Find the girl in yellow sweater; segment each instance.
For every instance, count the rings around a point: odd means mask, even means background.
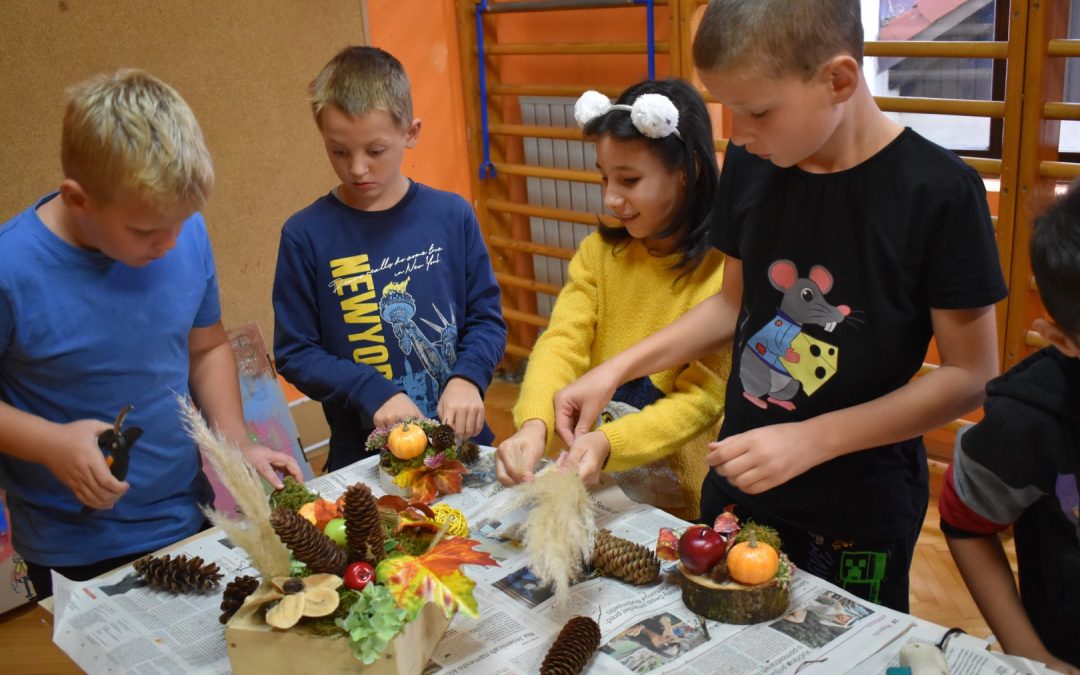
[[[518,432],[498,446],[496,461],[497,476],[506,485],[532,480],[537,461],[558,449],[552,402],[555,393],[590,369],[656,331],[720,289],[724,257],[707,241],[707,220],[716,191],[718,173],[710,117],[698,92],[682,79],[641,82],[625,91],[614,105],[599,92],[586,92],[575,105],[575,115],[587,138],[596,142],[596,165],[601,175],[605,206],[618,222],[618,227],[605,227],[583,240],[569,267],[569,278],[558,297],[548,326],[534,347],[513,415]],[[696,518],[708,443],[716,437],[730,365],[730,350],[622,385],[603,411],[596,430],[577,438],[564,461],[576,467],[587,484],[596,483],[602,470],[611,474],[630,497],[688,519]]]

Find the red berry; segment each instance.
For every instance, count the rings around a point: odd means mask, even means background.
[[[369,564],[365,562],[355,562],[348,565],[345,572],[343,581],[345,586],[352,590],[360,591],[368,585],[374,577],[374,568]]]

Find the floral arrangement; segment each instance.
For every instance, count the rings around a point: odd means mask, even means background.
[[[428,418],[409,418],[389,428],[377,428],[367,437],[366,448],[370,451],[379,453],[381,470],[391,478],[393,485],[410,495],[413,501],[429,504],[441,495],[461,492],[462,476],[468,472],[466,464],[472,464],[478,457],[478,448],[474,442],[460,443],[450,426]]]
[[[267,499],[257,476],[240,458],[240,454],[209,429],[197,410],[186,400],[184,424],[240,504],[244,515],[237,519],[209,508],[207,515],[247,552],[262,580],[241,576],[225,587],[221,623],[253,622],[276,630],[347,639],[356,659],[365,665],[373,663],[430,602],[448,619],[458,612],[477,618],[478,608],[473,592],[475,583],[461,571],[463,565],[493,566],[498,564],[488,553],[474,550],[479,542],[450,532],[468,534],[464,517],[454,509],[440,509],[442,517],[426,505],[390,495],[377,500],[364,483],[352,484],[337,501],[329,501],[288,477],[284,488]]]

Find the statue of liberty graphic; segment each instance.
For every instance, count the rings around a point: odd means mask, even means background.
[[[437,402],[438,395],[451,375],[451,370],[456,360],[457,328],[452,311],[449,322],[438,308],[433,305],[433,309],[441,322],[441,326],[416,315],[415,299],[406,290],[411,277],[407,277],[404,281],[388,284],[384,287],[379,305],[382,319],[391,325],[400,348],[405,355],[415,354],[434,385],[433,392],[416,380],[422,373],[410,373],[410,382],[401,382],[407,393],[414,401],[423,400]],[[426,337],[413,318],[417,318],[439,334],[439,338],[433,342]],[[424,414],[434,414],[433,409]]]

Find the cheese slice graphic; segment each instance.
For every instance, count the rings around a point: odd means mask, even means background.
[[[809,336],[801,332],[791,343],[791,349],[800,355],[799,363],[794,363],[781,358],[782,364],[795,380],[800,382],[806,395],[811,395],[837,372],[838,347]]]

